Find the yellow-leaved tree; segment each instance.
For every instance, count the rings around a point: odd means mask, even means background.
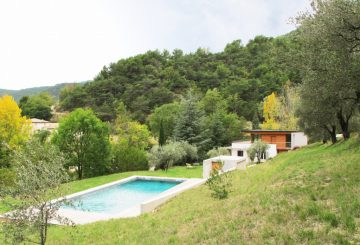
[[[261,129],[276,130],[280,129],[283,130],[298,130],[298,118],[294,115],[299,105],[299,91],[298,87],[292,85],[289,80],[283,87],[282,93],[278,96],[274,93],[268,96],[264,99],[263,108],[263,114],[265,121],[260,125]]]
[[[295,115],[295,113],[299,105],[300,96],[299,95],[299,87],[295,86],[292,85],[290,81],[288,81],[283,87],[283,91],[279,99],[280,101],[280,108],[279,112],[280,116],[279,115],[280,121],[280,128],[284,130],[298,130],[299,128],[298,123],[298,119]]]
[[[276,94],[272,92],[272,94],[268,96],[264,99],[263,108],[263,115],[265,120],[264,120],[263,124],[260,125],[261,129],[265,129],[274,130],[280,129],[280,124],[279,120],[280,112],[279,114],[280,106],[280,102]]]
[[[21,110],[15,101],[11,96],[6,95],[0,98],[0,142],[2,147],[5,147],[10,149],[14,149],[18,146],[26,141],[30,136],[30,121],[25,117],[21,116]]]

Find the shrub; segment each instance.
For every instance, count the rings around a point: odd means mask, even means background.
[[[51,202],[49,197],[62,197],[67,191],[64,187],[60,188],[61,184],[68,181],[68,176],[63,166],[65,160],[63,156],[57,148],[50,144],[43,144],[36,140],[27,143],[22,149],[16,151],[12,159],[12,164],[16,178],[15,184],[0,189],[0,198],[9,197],[16,198],[16,202],[11,202],[7,203],[13,211],[6,217],[10,217],[9,222],[5,222],[1,227],[5,240],[5,244],[17,244],[28,243],[45,244],[47,238],[49,223],[50,220],[56,221],[60,223],[69,224],[69,221],[60,216],[57,212],[60,206],[67,200],[63,199],[56,202]]]
[[[0,187],[1,189],[10,187],[15,185],[15,180],[16,176],[15,172],[11,170],[8,168],[0,168]]]
[[[148,159],[150,167],[155,167],[155,169],[159,169],[166,170],[170,167],[175,163],[180,161],[186,154],[185,150],[181,148],[179,143],[177,142],[173,142],[163,146],[159,146],[157,145],[153,147],[152,148],[148,154]]]
[[[196,146],[190,144],[186,141],[180,141],[178,145],[178,147],[182,149],[185,153],[185,154],[181,159],[180,161],[175,164],[181,165],[183,165],[186,163],[194,162],[197,160],[198,156],[198,150]]]
[[[121,172],[141,170],[146,170],[148,167],[148,163],[146,153],[146,151],[140,148],[135,147],[130,145],[125,142],[121,142],[112,144],[110,172],[114,173],[117,172]]]
[[[170,142],[162,147],[157,145],[152,148],[148,154],[148,158],[150,167],[154,167],[160,169],[166,170],[175,164],[182,165],[193,160],[197,159],[197,148],[185,141],[178,142]]]
[[[211,158],[222,155],[230,155],[229,150],[227,148],[223,147],[217,147],[219,148],[214,148],[211,150],[207,152],[207,156],[210,158]]]
[[[215,198],[219,199],[223,199],[227,198],[229,193],[229,189],[231,188],[231,180],[229,174],[230,173],[222,173],[222,169],[223,163],[219,161],[220,168],[214,168],[211,173],[210,177],[207,181],[206,184],[212,192],[213,193],[211,195]]]
[[[257,157],[257,163],[260,163],[261,161],[261,157],[264,153],[265,155],[268,148],[269,149],[270,146],[266,143],[261,141],[255,141],[247,151],[249,157],[253,162]]]

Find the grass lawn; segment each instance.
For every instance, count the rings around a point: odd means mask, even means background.
[[[49,232],[49,244],[360,244],[360,148],[359,139],[352,139],[335,145],[323,145],[317,144],[295,151],[281,154],[272,160],[243,171],[236,171],[232,172],[233,187],[228,199],[218,200],[211,198],[209,189],[204,185],[187,191],[177,196],[151,213],[145,214],[135,218],[113,220],[78,226],[76,228],[52,226]],[[117,177],[107,176],[89,180],[83,180],[80,184],[72,183],[74,192],[91,187],[93,183],[100,184],[117,179]],[[127,177],[130,173],[116,175],[120,177]],[[186,169],[173,170],[188,173]]]
[[[152,176],[180,177],[189,178],[202,178],[202,166],[194,166],[194,168],[178,167],[174,167],[165,172],[166,171],[157,171],[153,172],[147,171],[137,171],[120,173],[103,176],[86,179],[71,182],[66,184],[66,194],[70,194],[84,190],[104,184],[131,176],[135,175]],[[0,214],[9,211],[9,207],[5,203],[0,201]]]

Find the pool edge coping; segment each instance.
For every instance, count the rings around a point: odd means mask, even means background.
[[[141,214],[150,212],[170,199],[184,191],[198,186],[204,183],[207,180],[199,178],[185,178],[171,177],[149,176],[134,175],[126,178],[114,181],[98,186],[94,187],[59,198],[49,201],[53,203],[65,200],[69,200],[96,191],[119,184],[123,184],[137,179],[154,180],[162,180],[167,181],[182,182],[175,186],[133,207],[114,214],[108,214],[93,212],[89,212],[78,210],[68,210],[61,208],[58,211],[62,217],[72,220],[73,223],[77,225],[87,224],[99,221],[104,221],[112,219],[136,217],[141,215]],[[52,224],[63,225],[53,220]],[[69,216],[74,216],[78,216],[73,221],[74,217],[66,217]],[[136,209],[138,205],[140,209]]]

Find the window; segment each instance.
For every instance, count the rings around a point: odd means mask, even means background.
[[[262,153],[260,158],[266,160],[266,152],[264,152]]]
[[[244,156],[244,152],[241,150],[240,149],[237,153],[237,154],[239,157],[243,157]]]
[[[291,134],[286,134],[286,146],[287,148],[291,148],[291,142],[292,138],[291,140]]]

